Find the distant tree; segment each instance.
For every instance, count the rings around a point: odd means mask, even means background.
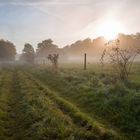
[[[38,43],[37,50],[37,56],[42,57],[46,57],[46,55],[49,55],[51,53],[57,53],[58,51],[58,46],[52,43],[54,42],[50,39],[46,39],[48,40],[45,40],[40,43]]]
[[[89,57],[95,59],[97,58],[95,57],[100,57],[100,52],[102,52],[105,41],[106,40],[102,37],[98,37],[100,38],[97,38],[93,40],[92,40],[89,38],[83,40],[79,40],[74,43],[70,45],[65,46],[63,50],[64,50],[65,56],[67,53],[68,58],[77,58],[79,57],[81,59],[84,53],[87,53]],[[94,58],[93,57],[94,55]]]
[[[9,41],[0,40],[0,61],[14,61],[15,60],[16,50],[15,45]]]
[[[88,38],[84,40],[79,40],[74,43],[69,46],[71,47],[67,46],[69,47],[69,52],[70,50],[71,55],[76,55],[74,56],[79,55],[81,55],[89,50],[93,45],[93,43],[91,39]]]
[[[22,53],[21,60],[29,64],[34,64],[34,60],[35,54],[34,49],[31,44],[27,43],[24,45],[24,50],[23,48]]]
[[[106,46],[106,47],[103,52],[101,58],[101,63],[104,64],[104,58],[107,57],[107,61],[108,59],[111,63],[114,69],[117,73],[117,74],[122,81],[127,81],[128,79],[128,77],[132,68],[132,66],[136,57],[136,56],[140,54],[140,48],[134,47],[133,49],[131,48],[120,48],[120,42],[117,38],[117,40],[110,41],[104,45]]]
[[[48,56],[48,60],[51,62],[54,69],[55,70],[59,69],[58,68],[58,62],[59,54],[49,54]]]

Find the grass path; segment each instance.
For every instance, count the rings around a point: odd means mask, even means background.
[[[56,105],[61,111],[72,119],[73,123],[85,129],[94,133],[99,136],[99,139],[113,139],[113,140],[118,139],[124,139],[122,140],[129,139],[122,136],[122,138],[121,138],[121,134],[117,134],[114,130],[106,128],[101,124],[97,121],[92,119],[85,114],[83,113],[77,108],[74,105],[60,97],[59,97],[45,85],[43,84],[35,78],[30,74],[26,72],[25,72],[28,79],[32,81],[35,85],[37,87],[45,93],[46,93],[46,95],[53,103],[54,101]]]
[[[46,95],[39,86],[35,85],[37,84],[22,72],[12,71],[7,71],[3,73],[3,74],[1,82],[0,97],[0,139],[5,140],[61,140],[74,140],[72,139],[81,140],[94,140],[92,139],[98,140],[100,139],[98,135],[93,133],[74,123],[73,122],[72,118],[68,115],[65,114],[53,101],[46,97]]]
[[[95,134],[88,131],[84,131],[86,130],[74,124],[71,117],[66,115],[58,108],[54,102],[47,97],[45,92],[43,90],[38,84],[37,86],[35,81],[30,79],[31,78],[22,73],[24,72],[19,72],[20,77],[22,81],[21,85],[22,89],[22,91],[27,93],[29,93],[25,95],[29,106],[30,106],[30,110],[26,113],[30,112],[32,117],[31,118],[33,123],[28,127],[30,127],[28,131],[29,132],[33,130],[35,130],[34,131],[31,137],[33,137],[33,135],[36,135],[36,138],[40,139],[40,138],[44,137],[44,139],[61,139],[59,140],[66,139],[75,139],[79,140],[86,139],[92,139],[99,140],[98,135],[95,135]]]
[[[13,88],[14,90],[13,85],[15,84],[15,80],[14,80],[12,75],[13,73],[8,70],[4,71],[6,72],[2,72],[1,84],[0,93],[0,124],[0,139],[5,140],[12,140],[16,139],[16,135],[14,134],[18,133],[17,122],[17,115],[18,97],[14,95]]]
[[[69,102],[60,97],[59,97],[45,85],[44,85],[30,74],[28,72],[24,72],[20,70],[8,70],[1,73],[0,82],[0,136],[0,140],[121,140],[119,139],[125,140],[125,138],[121,136],[111,129],[106,128],[101,124],[87,116],[86,114],[82,113],[79,109]]]

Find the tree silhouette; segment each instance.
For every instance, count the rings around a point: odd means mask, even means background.
[[[30,64],[34,64],[34,58],[35,56],[34,49],[31,44],[27,43],[24,45],[24,49],[21,51],[23,52],[21,58],[21,60],[25,62],[26,63]]]
[[[9,41],[0,40],[0,61],[14,61],[15,59],[16,52],[16,48],[15,48],[14,44]]]
[[[48,56],[48,60],[50,60],[50,62],[51,62],[54,69],[55,70],[59,69],[58,68],[58,62],[59,54],[49,54]]]
[[[101,63],[104,64],[104,59],[106,55],[107,57],[107,58],[111,63],[114,69],[117,73],[117,74],[120,78],[123,81],[127,81],[128,79],[128,77],[132,68],[132,66],[136,57],[136,56],[140,54],[140,49],[136,47],[130,48],[120,48],[120,40],[116,39],[116,40],[109,41],[109,42],[105,44],[106,47],[103,52],[101,58]]]
[[[52,53],[57,53],[58,49],[59,50],[57,45],[53,44],[53,41],[50,39],[46,39],[48,40],[45,40],[40,43],[38,43],[37,50],[37,56],[40,57],[46,57],[46,55],[48,55]]]

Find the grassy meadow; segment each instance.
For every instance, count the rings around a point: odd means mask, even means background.
[[[83,66],[80,64],[70,64],[60,65],[58,71],[54,72],[50,66],[21,67],[1,68],[0,73],[0,139],[3,140],[139,140],[140,138],[140,64],[136,63],[133,67],[133,70],[130,75],[128,82],[122,82],[114,76],[114,72],[108,64],[103,70],[99,64],[88,64],[87,70],[83,70]]]

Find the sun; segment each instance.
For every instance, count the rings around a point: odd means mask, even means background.
[[[118,34],[118,33],[122,32],[122,27],[120,23],[114,20],[105,20],[107,21],[102,21],[101,25],[100,23],[99,26],[97,28],[97,33],[99,36],[103,36],[106,38],[104,39],[111,40],[117,38]]]

